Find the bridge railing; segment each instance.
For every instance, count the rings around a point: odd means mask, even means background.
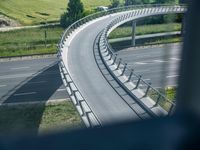
[[[132,6],[122,7],[111,9],[107,11],[104,11],[89,15],[75,22],[66,29],[62,35],[60,41],[58,45],[58,57],[60,61],[60,69],[63,81],[69,93],[72,100],[74,100],[74,104],[80,108],[81,109],[81,113],[80,113],[82,117],[86,117],[89,123],[89,127],[97,126],[101,126],[101,124],[96,116],[91,111],[88,104],[87,103],[76,85],[70,75],[65,64],[63,59],[65,54],[64,51],[65,51],[65,47],[64,46],[66,41],[71,34],[77,29],[81,26],[89,22],[101,17],[108,16],[112,14],[126,11],[127,12],[131,10],[135,10],[143,8],[149,8],[156,7],[154,8],[171,6],[172,5],[164,5],[156,4],[154,5],[136,5]],[[82,104],[83,104],[86,103],[86,106],[89,108],[86,110],[84,109]],[[110,49],[108,42],[105,46],[109,47],[109,51],[112,51],[111,47]],[[93,119],[92,121],[90,115],[93,115]],[[105,41],[107,42],[107,37],[105,35],[106,39]],[[95,126],[93,122],[93,121],[95,120]],[[120,20],[121,19],[117,20],[120,21]],[[155,92],[158,93],[158,92],[159,91]]]
[[[59,46],[62,47],[63,45],[63,43],[70,34],[76,29],[82,25],[88,22],[101,17],[109,15],[116,13],[127,11],[139,9],[144,8],[150,8],[154,7],[156,8],[160,7],[164,8],[162,7],[173,6],[171,5],[165,4],[167,5],[161,4],[147,4],[145,5],[134,5],[123,7],[113,8],[115,9],[110,9],[107,11],[103,11],[92,14],[85,17],[75,22],[66,29],[63,33],[61,39],[59,43]],[[185,5],[181,5],[181,6],[182,7],[186,7]],[[180,5],[178,5],[176,6],[180,6]]]
[[[64,86],[65,86],[70,97],[73,103],[77,109],[80,115],[86,126],[87,127],[97,127],[101,126],[101,123],[94,113],[93,114],[92,110],[88,104],[85,100],[75,83],[73,82],[72,78],[64,64],[65,63],[61,60],[60,59],[59,68],[61,73],[61,77],[63,81]]]
[[[128,79],[127,78],[127,82],[131,82],[135,85],[134,89],[136,89],[140,88],[144,92],[144,96],[142,97],[146,97],[148,96],[154,100],[155,100],[155,106],[159,105],[165,109],[168,113],[169,115],[172,113],[175,106],[175,103],[167,98],[165,95],[158,90],[154,88],[151,84],[144,80],[141,75],[137,75],[134,71],[134,69],[129,67],[127,63],[116,55],[115,52],[110,45],[108,41],[108,37],[111,32],[116,28],[122,24],[131,20],[133,21],[139,19],[143,17],[147,17],[149,15],[155,15],[169,13],[184,13],[187,9],[185,5],[172,6],[170,5],[157,5],[153,7],[150,4],[151,8],[147,7],[141,7],[145,9],[141,9],[127,13],[113,20],[106,28],[103,32],[101,36],[101,40],[103,41],[103,46],[106,50],[110,56],[110,59],[113,59],[113,64],[117,64],[117,69],[121,69],[123,71],[122,72],[121,76],[126,75]]]

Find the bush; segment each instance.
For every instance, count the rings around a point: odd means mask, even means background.
[[[79,0],[69,0],[67,11],[66,13],[65,11],[65,13],[61,15],[60,22],[60,23],[62,27],[66,27],[78,20],[84,16],[84,10],[82,2]]]

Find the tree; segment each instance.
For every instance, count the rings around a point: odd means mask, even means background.
[[[115,8],[120,6],[120,1],[118,0],[110,0],[111,2],[111,4],[109,8]]]
[[[125,6],[132,5],[138,5],[142,4],[142,0],[125,0]]]
[[[60,22],[60,23],[62,27],[66,27],[73,23],[74,22],[78,20],[84,16],[84,10],[83,3],[79,0],[69,0],[68,6],[67,8],[67,12],[65,12],[65,13],[61,15]]]

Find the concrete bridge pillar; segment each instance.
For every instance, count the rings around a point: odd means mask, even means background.
[[[132,21],[132,46],[135,46],[135,38],[136,32],[135,34],[136,28],[136,21]]]

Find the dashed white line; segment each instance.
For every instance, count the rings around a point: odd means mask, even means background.
[[[22,93],[14,94],[14,96],[18,96],[31,95],[38,93],[36,92],[29,92],[25,93]]]
[[[168,62],[170,61],[158,60],[152,60],[155,62],[162,63]]]
[[[150,81],[152,79],[142,79],[145,81]]]
[[[169,58],[172,60],[180,61],[182,59],[176,58]]]
[[[25,69],[29,69],[31,67],[18,67],[16,68],[11,68],[11,70],[16,70]]]
[[[17,78],[21,78],[31,76],[34,74],[32,73],[28,73],[26,74],[22,74],[10,75],[6,75],[0,76],[0,79],[6,79]]]
[[[6,87],[8,85],[0,85],[0,89],[2,87]]]
[[[149,63],[141,62],[135,62],[135,64],[140,65],[144,65]]]
[[[171,76],[166,76],[166,78],[174,78],[180,76],[178,75],[169,75]]]

